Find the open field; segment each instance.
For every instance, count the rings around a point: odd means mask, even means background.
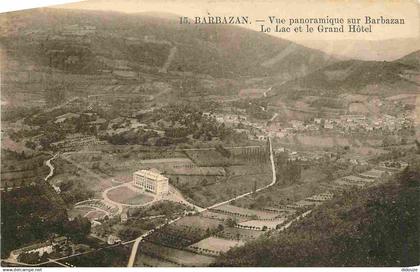
[[[273,212],[269,212],[257,210],[248,209],[235,206],[228,204],[217,207],[217,208],[214,209],[215,211],[227,214],[234,216],[240,216],[245,217],[243,216],[250,217],[255,217],[261,219],[272,219],[277,218],[278,214]]]
[[[257,193],[255,197],[248,196],[236,201],[234,205],[236,206],[255,209],[263,209],[266,207],[280,207],[306,198],[316,194],[322,193],[326,190],[319,187],[319,182],[325,179],[325,174],[323,174],[321,169],[313,168],[308,168],[310,169],[303,170],[301,174],[301,182],[290,185],[285,184],[281,184],[281,180],[277,185],[271,187],[270,190],[265,190]]]
[[[185,153],[196,165],[201,166],[224,166],[234,164],[234,163],[230,158],[226,157],[225,157],[219,152],[215,150],[198,150],[196,151],[186,151]]]
[[[279,219],[271,220],[251,220],[243,222],[242,222],[238,225],[242,226],[247,227],[254,227],[261,230],[264,228],[262,227],[266,227],[269,229],[275,229],[277,225],[284,223],[286,220],[286,218],[277,218]]]
[[[209,256],[198,254],[188,251],[166,247],[159,245],[157,245],[147,242],[141,244],[139,248],[138,254],[145,254],[156,258],[158,255],[161,259],[176,263],[180,265],[189,266],[207,266],[211,264],[214,260],[214,258]]]
[[[265,174],[249,175],[228,177],[227,180],[214,183],[207,186],[196,187],[192,190],[185,191],[180,188],[180,190],[194,201],[198,205],[204,207],[209,206],[212,204],[224,201],[240,194],[253,190],[254,186],[261,187],[270,183],[271,181],[271,174]]]
[[[189,247],[189,248],[203,252],[216,255],[227,251],[233,247],[238,246],[245,244],[241,241],[235,240],[231,240],[215,237],[209,237],[194,244]]]
[[[84,207],[76,207],[68,211],[68,214],[69,218],[74,218],[80,215],[81,217],[85,216],[88,212],[95,211],[95,209],[94,208]]]
[[[76,202],[90,198],[80,198],[81,194],[76,194],[82,192],[85,194],[87,192],[94,194],[89,197],[100,198],[104,190],[115,185],[110,178],[105,178],[96,174],[93,172],[88,172],[71,163],[60,157],[59,157],[52,162],[55,167],[55,171],[54,176],[50,179],[50,183],[60,186],[63,192],[74,193]],[[75,163],[79,164],[79,161],[73,160]],[[66,188],[62,188],[65,183]]]
[[[225,170],[221,167],[210,167],[196,166],[190,159],[186,158],[167,158],[165,159],[158,159],[144,160],[140,161],[141,167],[147,168],[148,167],[153,168],[157,168],[161,171],[167,174],[178,175],[205,175],[209,176],[214,175],[222,176],[225,175]]]
[[[182,160],[184,155],[183,153],[170,151],[165,152],[146,147],[130,145],[132,146],[115,147],[107,145],[101,146],[97,149],[105,149],[100,151],[83,151],[76,153],[70,153],[70,158],[76,161],[84,166],[101,175],[114,178],[117,180],[126,181],[128,177],[132,176],[132,173],[143,167],[154,167],[153,162],[162,167],[164,164],[159,160],[167,160],[164,158],[172,158],[173,156],[177,156]],[[151,165],[142,165],[142,162],[146,162],[150,161]],[[168,160],[176,160],[176,158]]]
[[[10,188],[16,186],[24,186],[28,185],[32,182],[37,183],[43,181],[45,177],[48,173],[49,169],[44,163],[49,157],[46,155],[40,155],[32,157],[21,156],[20,153],[11,152],[3,149],[1,153],[2,158],[1,159],[1,187],[5,187],[6,185]]]
[[[268,172],[271,171],[270,165],[266,164],[246,164],[244,165],[234,165],[227,167],[226,168],[230,175],[248,175],[263,174]]]
[[[77,267],[125,267],[127,263],[127,256],[129,256],[132,244],[128,244],[126,245],[118,245],[114,247],[106,248],[91,252],[83,255],[77,256],[72,257],[61,260]]]
[[[97,211],[92,211],[87,213],[87,214],[84,216],[90,220],[93,220],[101,218],[105,216],[106,214],[105,212],[96,210]]]
[[[136,267],[180,267],[180,265],[166,260],[161,259],[157,257],[152,257],[145,254],[137,254],[137,256],[134,265]]]
[[[120,203],[125,204],[136,205],[140,205],[145,204],[153,200],[153,197],[149,195],[140,193],[133,190],[126,186],[120,186],[120,187],[110,190],[107,195],[111,200]]]
[[[264,96],[264,92],[268,91],[265,89],[243,89],[239,91],[239,97],[244,98],[259,98]]]
[[[216,219],[212,219],[199,216],[186,216],[180,220],[175,223],[176,226],[193,226],[204,230],[208,229],[217,228],[220,223],[221,225],[220,221]]]
[[[223,221],[232,217],[226,214],[214,212],[209,210],[207,210],[201,213],[202,218],[203,217],[205,217],[218,220],[222,222]],[[247,219],[243,219],[241,220],[245,220]]]
[[[247,229],[243,229],[232,227],[225,227],[223,231],[217,233],[217,236],[223,238],[231,240],[238,240],[247,241],[255,239],[261,235],[263,235],[265,232],[260,231],[256,230]]]

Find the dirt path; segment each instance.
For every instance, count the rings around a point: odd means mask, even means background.
[[[168,56],[167,59],[163,65],[159,70],[160,73],[167,73],[167,71],[170,66],[170,65],[174,58],[177,51],[177,47],[175,46],[171,48]]]
[[[51,161],[55,159],[58,155],[58,153],[53,156],[53,157],[48,160],[47,160],[45,164],[50,168],[50,172],[49,173],[45,178],[44,180],[46,181],[53,176],[55,167],[51,164]]]

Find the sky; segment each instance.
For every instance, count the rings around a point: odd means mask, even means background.
[[[420,11],[420,0],[299,0],[295,1],[285,0],[143,0],[88,0],[80,2],[57,6],[55,7],[74,9],[105,10],[129,13],[150,12],[163,12],[192,18],[196,16],[250,16],[252,23],[244,26],[255,31],[260,31],[261,23],[254,22],[256,19],[268,21],[268,15],[287,19],[294,18],[313,18],[324,17],[363,18],[367,16],[378,18],[382,16],[392,18],[402,18],[406,21],[404,25],[372,25],[372,33],[294,33],[278,33],[272,32],[267,34],[297,42],[305,46],[321,50],[327,53],[346,58],[355,58],[369,60],[393,60],[419,49],[420,39],[419,15]]]

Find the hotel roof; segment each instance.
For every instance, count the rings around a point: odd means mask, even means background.
[[[168,179],[167,178],[159,173],[157,169],[153,169],[147,170],[144,169],[142,170],[137,171],[133,174],[137,175],[144,176],[144,177],[156,180]]]

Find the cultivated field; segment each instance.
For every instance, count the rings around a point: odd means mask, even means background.
[[[271,175],[267,173],[268,174],[261,174],[249,175],[237,176],[229,177],[225,180],[204,186],[195,186],[192,190],[186,191],[181,189],[182,192],[192,199],[200,206],[205,207],[234,197],[241,194],[251,191],[254,188],[255,184],[258,188],[268,184],[271,182]]]
[[[235,240],[231,240],[215,237],[209,237],[194,244],[189,247],[190,248],[194,249],[198,249],[199,251],[208,252],[211,254],[216,254],[214,255],[224,252],[226,252],[233,247],[238,246],[245,244],[241,241]]]
[[[186,158],[165,158],[163,159],[158,159],[144,160],[140,161],[142,167],[147,168],[156,168],[163,172],[167,174],[178,175],[196,175],[221,176],[225,175],[225,170],[221,167],[200,167],[195,165],[190,159]]]
[[[218,220],[222,222],[223,221],[227,219],[232,218],[232,216],[226,214],[215,212],[209,210],[205,210],[207,211],[201,213],[202,217],[205,217]],[[244,221],[247,219],[243,219],[239,218],[237,219],[240,223],[240,220]]]
[[[155,258],[159,256],[158,258],[174,263],[185,266],[207,266],[214,262],[215,259],[212,257],[194,253],[193,252],[177,249],[166,247],[160,245],[156,245],[148,242],[144,242],[139,248],[138,254],[145,254],[151,256]]]
[[[268,212],[257,210],[243,208],[227,204],[226,205],[220,206],[215,208],[214,210],[218,212],[229,214],[234,216],[236,215],[240,216],[255,217],[261,219],[273,219],[278,216],[278,214],[273,212]]]
[[[255,239],[261,235],[266,233],[258,230],[244,229],[243,229],[232,227],[225,227],[223,231],[217,233],[217,236],[223,238],[230,240],[238,240],[247,241]]]
[[[185,152],[187,155],[196,165],[201,166],[221,166],[230,165],[233,163],[231,159],[223,156],[221,153],[215,150],[201,150],[199,151],[187,151]]]
[[[137,256],[134,265],[136,267],[180,267],[180,265],[176,263],[165,260],[162,259],[156,256],[157,257],[152,257],[148,255],[144,254],[137,254]]]
[[[69,211],[68,210],[68,214],[69,218],[74,218],[80,215],[80,216],[84,217],[87,213],[95,210],[94,208],[84,207],[75,207]]]
[[[199,216],[188,216],[183,218],[175,223],[176,226],[193,226],[204,230],[208,229],[217,228],[220,223],[221,225],[220,221],[216,219],[212,219]]]
[[[264,226],[268,228],[269,229],[275,229],[277,225],[284,223],[287,219],[285,218],[277,218],[279,219],[271,220],[251,220],[243,222],[242,222],[238,225],[242,226],[247,227],[254,227],[258,229],[262,229]]]
[[[239,91],[239,96],[242,98],[257,98],[262,97],[264,96],[264,92],[268,90],[265,89],[243,89]]]

